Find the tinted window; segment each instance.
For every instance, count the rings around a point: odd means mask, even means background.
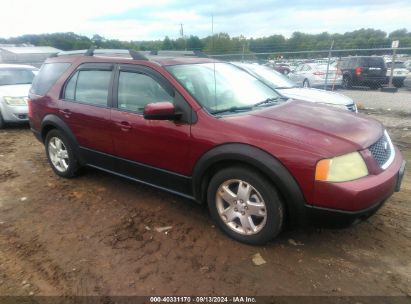
[[[384,59],[381,57],[362,57],[364,58],[360,58],[359,63],[360,66],[365,67],[378,67],[383,68],[385,65]]]
[[[39,72],[34,79],[30,92],[37,95],[44,96],[50,89],[54,85],[57,80],[67,69],[70,65],[70,63],[45,63],[41,68]]]
[[[118,108],[138,112],[142,112],[146,104],[163,101],[168,101],[172,102],[173,98],[169,95],[159,83],[152,78],[144,74],[133,72],[120,72],[118,92]]]
[[[0,85],[10,85],[27,84],[31,84],[35,75],[34,76],[33,70],[29,69],[8,68],[6,69],[0,69]]]
[[[65,99],[77,101],[100,106],[107,106],[108,93],[108,89],[111,77],[112,71],[94,70],[81,70],[71,77],[65,88],[64,97]]]

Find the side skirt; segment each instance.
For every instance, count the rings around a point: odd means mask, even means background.
[[[86,166],[94,168],[131,180],[147,185],[187,198],[195,201],[192,191],[192,178],[184,175],[179,174],[147,165],[121,158],[108,154],[96,151],[86,148],[80,146],[80,152],[86,162]]]

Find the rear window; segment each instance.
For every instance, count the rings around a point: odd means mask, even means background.
[[[69,63],[47,63],[43,64],[39,72],[34,79],[32,86],[29,92],[36,95],[43,96],[47,94],[47,93],[57,80],[67,69],[71,64]]]
[[[363,57],[359,59],[359,64],[357,65],[364,67],[378,67],[383,68],[385,67],[385,63],[383,58],[381,57]]]
[[[394,64],[394,68],[406,68],[405,64],[402,62],[395,62]],[[391,68],[392,64],[392,62],[387,62],[387,67],[390,68]]]

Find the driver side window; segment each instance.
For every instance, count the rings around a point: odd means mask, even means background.
[[[149,76],[141,73],[133,72],[127,72],[121,71],[119,76],[118,95],[118,108],[139,113],[143,112],[145,104],[166,101],[173,102],[173,97],[169,95],[161,85],[155,80]]]

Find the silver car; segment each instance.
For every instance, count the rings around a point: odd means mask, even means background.
[[[304,87],[324,87],[326,81],[327,69],[327,64],[319,63],[305,63],[307,64],[302,64],[288,74],[288,77],[296,83]],[[328,73],[327,86],[341,86],[342,82],[342,75],[340,71],[334,65],[330,65]]]
[[[33,79],[38,70],[37,68],[28,65],[0,64],[0,128],[2,128],[5,124],[10,122],[15,123],[28,123],[28,112],[27,97]]]
[[[319,103],[344,109],[354,112],[357,112],[357,107],[352,99],[344,95],[337,93],[318,89],[308,88],[300,88],[292,81],[283,75],[264,66],[252,64],[238,63],[232,63],[241,69],[245,70],[271,87],[286,97],[296,99]]]

